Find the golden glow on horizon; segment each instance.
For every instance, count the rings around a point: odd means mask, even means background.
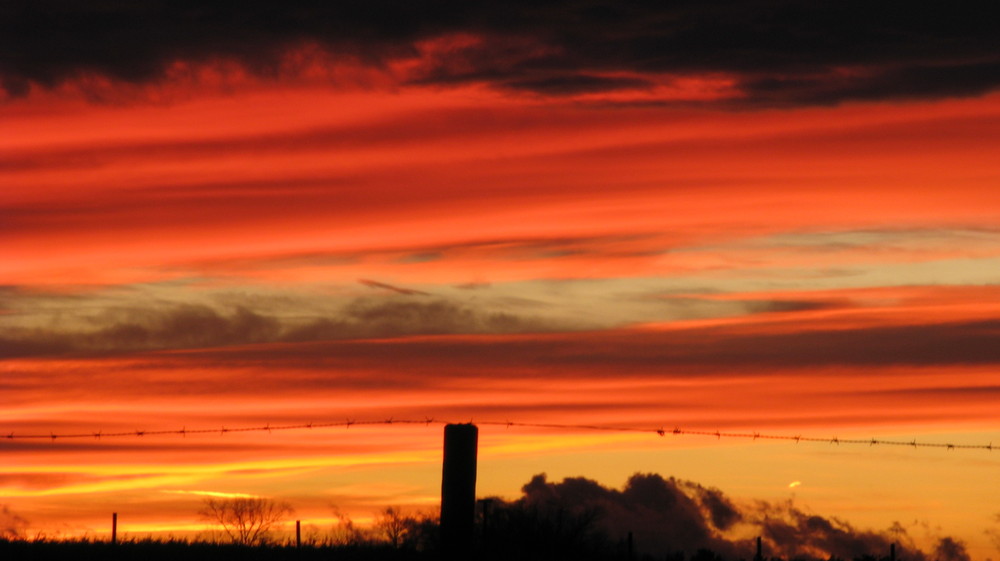
[[[260,498],[260,496],[251,494],[241,493],[230,493],[214,491],[173,490],[161,490],[162,493],[173,494],[192,495],[219,498]]]

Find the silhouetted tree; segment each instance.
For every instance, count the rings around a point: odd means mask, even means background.
[[[376,517],[375,522],[375,527],[380,534],[386,539],[393,548],[397,549],[401,547],[408,531],[408,527],[406,518],[398,507],[389,506],[380,511]]]
[[[506,559],[510,558],[558,560],[563,559],[591,559],[610,555],[614,548],[612,543],[596,523],[600,514],[597,509],[587,506],[568,506],[556,502],[534,503],[523,500],[507,503],[495,498],[490,516],[490,537],[488,550],[484,552],[487,559]]]
[[[440,521],[439,517],[431,514],[419,514],[407,516],[403,519],[407,529],[404,536],[403,544],[403,548],[418,551],[432,551],[437,549],[439,544],[440,528]]]
[[[375,519],[374,529],[379,536],[384,539],[395,549],[402,549],[424,551],[435,549],[437,545],[440,525],[438,517],[425,514],[404,514],[400,508],[391,506],[379,511]]]
[[[367,544],[372,541],[368,533],[363,528],[359,528],[354,522],[349,515],[343,513],[333,506],[333,515],[337,520],[332,529],[332,536],[330,542],[336,546],[358,546]]]
[[[272,527],[294,511],[287,502],[277,502],[271,499],[256,497],[237,497],[235,498],[212,498],[206,499],[204,508],[199,512],[203,518],[221,525],[234,544],[257,545],[265,542]]]

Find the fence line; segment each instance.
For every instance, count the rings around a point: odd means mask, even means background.
[[[670,435],[709,436],[718,439],[726,438],[823,443],[835,445],[901,446],[917,448],[937,448],[951,450],[961,449],[993,451],[993,444],[961,444],[894,440],[874,438],[868,439],[848,439],[795,435],[768,434],[756,432],[739,432],[692,430],[675,427],[671,429],[628,426],[581,424],[542,423],[486,420],[473,422],[481,426],[498,426],[508,428],[537,428],[541,429],[647,433],[663,437]],[[412,425],[451,424],[447,421],[431,418],[421,420],[388,418],[380,420],[348,420],[328,422],[240,427],[232,427],[162,430],[141,430],[110,432],[52,433],[33,433],[19,434],[12,432],[2,435],[6,440],[27,439],[56,441],[62,439],[133,437],[172,435],[181,436],[200,434],[218,434],[252,432],[265,432],[327,428],[378,425]]]

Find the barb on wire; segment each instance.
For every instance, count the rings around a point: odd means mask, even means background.
[[[478,426],[500,426],[508,430],[512,428],[526,428],[571,431],[590,431],[648,433],[661,437],[669,433],[675,436],[700,436],[715,437],[718,441],[723,438],[803,442],[824,443],[836,445],[899,446],[918,448],[934,448],[950,450],[964,449],[993,451],[992,442],[983,445],[927,442],[892,440],[875,438],[859,439],[848,439],[804,436],[800,434],[792,435],[764,434],[757,432],[732,432],[682,429],[676,426],[671,430],[630,426],[581,424],[542,423],[486,420],[475,422]],[[280,425],[266,424],[262,426],[231,427],[192,429],[148,430],[135,429],[130,431],[114,432],[97,431],[74,433],[32,433],[18,434],[12,431],[2,435],[5,440],[26,439],[56,441],[62,439],[92,438],[97,439],[120,437],[141,437],[175,435],[217,434],[221,436],[231,432],[269,432],[308,429],[342,427],[348,429],[353,426],[382,426],[421,425],[425,426],[451,424],[447,421],[428,417],[421,419],[397,419],[391,417],[380,420],[364,420],[348,419],[344,421]]]

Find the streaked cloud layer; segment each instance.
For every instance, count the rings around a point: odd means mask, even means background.
[[[106,4],[101,8],[49,1],[6,3],[3,9],[0,121],[0,431],[6,434],[152,430],[294,423],[352,418],[444,418],[736,430],[997,442],[1000,350],[1000,182],[996,35],[979,14],[914,7],[906,19],[849,3],[815,8],[782,2],[645,7],[602,3],[415,8],[413,4],[303,6],[244,3],[237,26],[215,5]],[[439,434],[426,426],[348,431],[59,441],[1,440],[0,500],[35,528],[70,533],[96,530],[110,503],[134,507],[137,528],[189,528],[201,493],[287,497],[306,518],[330,520],[330,502],[356,514],[392,502],[423,507],[435,501]],[[647,439],[644,434],[484,430],[484,490],[509,495],[540,470],[616,484],[636,470],[667,473],[773,502],[786,499],[789,481],[824,481],[794,490],[813,507],[881,528],[923,516],[966,542],[975,559],[991,554],[985,533],[1000,497],[982,491],[981,480],[998,467],[992,455],[766,448],[723,442]],[[922,498],[912,490],[927,480],[952,482]],[[870,474],[896,468],[896,480]],[[843,497],[870,496],[864,506]]]

